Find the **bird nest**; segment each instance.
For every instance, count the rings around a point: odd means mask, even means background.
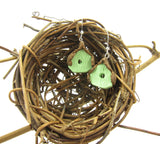
[[[41,142],[49,141],[55,143],[71,144],[84,143],[82,144],[88,143],[96,139],[101,138],[99,143],[108,135],[111,130],[120,125],[128,113],[131,107],[136,101],[134,93],[135,89],[135,63],[129,50],[123,42],[120,36],[106,30],[102,24],[94,20],[88,19],[83,19],[83,20],[51,22],[40,31],[31,41],[28,45],[23,47],[19,54],[19,62],[14,74],[13,85],[13,89],[10,93],[14,92],[14,101],[19,109],[36,132],[36,140],[38,144],[38,136],[42,137]],[[93,85],[89,79],[90,75],[90,72],[81,73],[73,72],[69,67],[68,57],[75,52],[75,50],[79,48],[82,41],[84,46],[94,58],[94,62],[91,68],[95,68],[99,63],[106,62],[114,77],[113,86],[106,89]],[[110,47],[106,56],[106,47]],[[82,26],[83,28],[83,38],[82,35]]]

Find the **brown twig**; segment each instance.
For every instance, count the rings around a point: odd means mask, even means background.
[[[13,51],[10,50],[4,47],[0,46],[0,50],[1,49],[8,52],[12,55],[16,57],[18,57],[19,56],[17,52]]]
[[[0,60],[0,63],[6,62],[17,59],[18,58],[14,56],[12,57]]]
[[[34,31],[37,32],[41,31],[27,24],[25,24],[22,26],[29,28]]]
[[[139,66],[136,70],[136,73],[138,73],[147,67],[155,61],[160,58],[160,53],[152,55],[152,57],[144,63]]]
[[[7,72],[4,76],[3,79],[7,79],[6,78],[14,68],[17,64],[19,60],[18,57],[17,59]]]
[[[97,142],[97,144],[101,144],[104,140],[109,134],[113,126],[116,115],[117,107],[118,107],[118,103],[121,93],[121,91],[119,91],[118,95],[117,95],[114,107],[112,113],[112,117],[110,121],[110,123],[106,131],[100,141]]]
[[[156,45],[154,41],[152,42],[153,44],[153,48],[150,47],[145,45],[131,45],[126,47],[131,48],[145,48],[149,50],[151,52],[152,56],[152,57],[142,64],[136,69],[136,73],[138,73],[147,67],[155,61],[160,58],[160,51],[159,53],[156,49]]]
[[[160,133],[150,131],[143,129],[132,127],[123,125],[119,125],[120,128],[123,128],[136,131],[143,132],[149,134],[160,136]]]
[[[31,117],[29,103],[28,96],[26,91],[25,80],[24,71],[23,64],[22,60],[23,62],[22,57],[22,50],[24,49],[22,49],[19,54],[19,58],[20,72],[21,78],[22,88],[24,100],[24,104],[26,113],[26,117],[29,124],[31,124]]]
[[[52,20],[45,18],[44,18],[37,16],[32,16],[32,18],[35,18],[39,20],[44,20],[45,21],[52,22]]]
[[[0,143],[2,143],[16,137],[30,131],[31,129],[32,131],[31,125],[27,125],[27,126],[21,128],[17,130],[7,134],[3,136],[0,136]]]

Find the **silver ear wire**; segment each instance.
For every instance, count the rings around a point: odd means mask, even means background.
[[[83,33],[84,35],[83,26],[83,19],[82,17],[82,21],[80,33],[79,41],[83,41]]]
[[[106,46],[107,44],[106,48],[106,52],[104,56],[108,59],[109,57],[109,48],[110,50],[109,43],[109,35],[108,31],[106,31],[107,33],[107,42]]]

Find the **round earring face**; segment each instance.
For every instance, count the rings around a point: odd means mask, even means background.
[[[90,73],[90,80],[92,84],[92,85],[105,89],[111,88],[113,85],[112,86],[111,75],[111,71],[107,68],[105,64],[100,64],[92,71],[94,72]]]

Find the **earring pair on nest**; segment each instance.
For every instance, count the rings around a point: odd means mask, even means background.
[[[116,78],[114,73],[111,67],[110,66],[108,61],[106,57],[102,58],[95,66],[95,63],[94,56],[87,50],[83,41],[80,41],[79,48],[75,50],[68,56],[67,60],[68,66],[71,71],[75,73],[88,73],[88,79],[91,83],[93,85],[104,89],[108,89],[112,87],[115,83],[116,82]]]

